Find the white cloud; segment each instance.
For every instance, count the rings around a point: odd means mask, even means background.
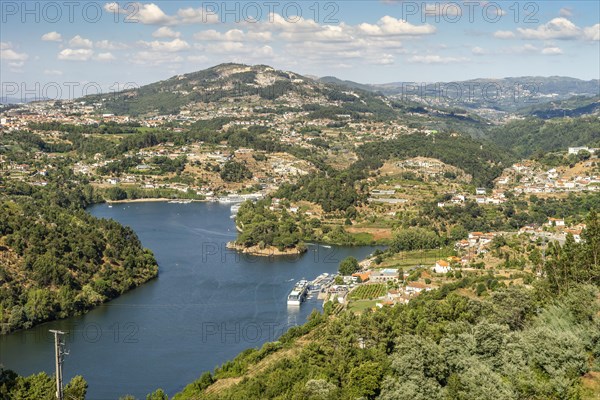
[[[43,72],[44,76],[45,75],[59,76],[63,74],[63,72],[59,70],[53,70],[45,69]]]
[[[10,67],[15,68],[22,68],[25,64],[25,62],[23,61],[13,61],[8,63]]]
[[[596,24],[596,25],[590,27],[584,28],[583,33],[585,39],[593,41],[600,41],[600,24]]]
[[[272,33],[270,32],[248,32],[246,36],[249,40],[256,41],[268,41],[272,40]]]
[[[414,55],[407,60],[411,63],[434,64],[442,64],[457,63],[469,61],[469,58],[444,57],[437,55]]]
[[[106,53],[99,53],[94,59],[98,61],[111,61],[116,59],[116,58],[113,54],[109,52],[104,52]]]
[[[535,46],[531,44],[526,44],[523,46],[519,48],[523,50],[524,51],[538,51],[538,48]]]
[[[144,41],[138,41],[137,43],[142,46],[150,49],[157,52],[177,52],[189,49],[190,45],[185,41],[177,38],[171,41],[154,41],[150,42]]]
[[[527,39],[539,39],[543,40],[554,39],[576,39],[580,34],[580,30],[576,25],[566,18],[555,18],[547,23],[539,26],[535,29],[531,29],[517,28],[517,30],[521,35],[523,37]]]
[[[104,4],[104,10],[112,14],[118,13],[126,15],[126,20],[130,22],[137,22],[150,25],[168,25],[174,23],[175,19],[165,14],[159,6],[153,3],[142,3],[138,2],[132,3],[127,3],[126,9],[120,8],[119,3],[114,2]]]
[[[44,41],[51,41],[58,42],[62,41],[62,36],[60,33],[53,31],[54,32],[49,32],[43,35],[42,34],[41,40]]]
[[[165,64],[170,64],[179,63],[185,60],[180,56],[175,56],[169,53],[163,53],[151,51],[141,51],[136,53],[134,57],[130,58],[132,63],[141,65],[146,66],[153,66]]]
[[[194,56],[189,56],[188,55],[187,60],[192,62],[203,63],[209,61],[209,57],[208,57],[205,55],[192,55]]]
[[[266,42],[272,40],[272,32],[247,32],[237,29],[232,29],[223,33],[210,29],[199,32],[194,35],[194,38],[199,41],[224,41],[247,42]]]
[[[528,39],[551,40],[549,39],[570,40],[579,38],[583,35],[581,29],[568,19],[560,17],[559,18],[555,18],[546,23],[539,26],[535,29],[516,28],[522,38]]]
[[[406,21],[389,16],[383,16],[375,25],[366,23],[362,23],[358,27],[359,30],[366,34],[376,36],[416,36],[432,34],[436,32],[436,28],[433,26],[428,24],[422,25],[412,25]]]
[[[171,28],[164,26],[160,28],[153,32],[152,36],[156,38],[178,38],[182,35],[181,34],[180,32],[173,31]]]
[[[114,42],[107,40],[103,40],[95,42],[95,46],[100,49],[107,50],[121,50],[126,49],[129,47],[127,44],[119,42]]]
[[[111,2],[109,3],[105,3],[103,7],[106,12],[113,13],[117,13],[122,12],[125,10],[121,10],[119,4],[115,2]]]
[[[211,29],[196,33],[194,36],[195,39],[201,41],[233,41],[240,42],[244,40],[246,36],[244,32],[238,29],[233,29],[223,33]]]
[[[544,24],[539,25],[535,28],[517,28],[516,32],[508,31],[498,31],[494,33],[494,37],[501,39],[509,39],[517,37],[530,40],[583,40],[596,41],[600,40],[600,24],[588,27],[581,28],[565,17],[557,17]]]
[[[72,49],[68,48],[61,51],[58,55],[58,59],[62,60],[71,61],[86,61],[90,59],[93,55],[93,51],[89,49]]]
[[[0,42],[0,60],[4,61],[17,62],[21,62],[25,61],[29,58],[28,54],[24,53],[20,53],[14,50],[11,43],[7,42]]]
[[[538,53],[539,49],[535,46],[531,44],[526,44],[522,46],[513,47],[506,49],[503,50],[502,53],[509,54],[529,54]]]
[[[501,39],[511,39],[516,37],[515,33],[511,31],[498,31],[494,33],[494,37]]]
[[[272,47],[268,45],[263,45],[265,46],[260,47],[256,53],[255,54],[256,56],[263,57],[271,57],[274,55],[274,51]]]
[[[184,9],[179,9],[177,13],[180,22],[184,24],[215,24],[220,22],[219,17],[216,13],[208,12],[202,8],[195,9],[191,8],[186,8]]]
[[[571,17],[573,14],[572,9],[568,7],[564,7],[559,10],[559,15],[562,17]]]
[[[384,54],[379,58],[375,59],[373,62],[374,64],[383,65],[389,65],[394,64],[394,62],[395,60],[393,55],[391,54]]]
[[[476,46],[471,49],[472,54],[475,55],[479,56],[487,54],[487,52],[482,48],[478,46]]]
[[[73,48],[78,48],[89,49],[93,48],[93,43],[91,40],[84,38],[79,35],[74,36],[69,42],[69,46]]]
[[[541,54],[546,55],[559,55],[563,54],[563,50],[558,47],[545,47],[541,52]]]

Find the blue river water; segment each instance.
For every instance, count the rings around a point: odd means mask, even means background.
[[[153,251],[161,269],[158,278],[84,315],[41,325],[28,330],[0,337],[0,364],[23,375],[44,371],[54,373],[53,339],[48,329],[69,331],[64,369],[65,382],[75,375],[82,375],[89,384],[88,399],[116,399],[129,393],[143,400],[147,394],[160,387],[171,396],[204,373],[232,358],[245,349],[275,340],[290,327],[304,323],[313,309],[322,310],[321,301],[310,299],[299,307],[287,307],[286,297],[296,281],[303,278],[310,280],[325,272],[334,273],[343,257],[354,256],[360,260],[373,251],[372,247],[345,247],[309,245],[309,252],[301,256],[268,258],[242,255],[225,248],[226,243],[234,239],[236,234],[229,206],[214,203],[171,204],[146,202],[95,206],[88,211],[99,218],[111,218],[135,229],[144,246]]]

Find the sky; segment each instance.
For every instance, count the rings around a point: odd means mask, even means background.
[[[45,91],[46,97],[70,98],[102,91],[112,91],[159,81],[175,75],[201,70],[225,62],[268,65],[306,75],[332,76],[364,83],[456,81],[477,78],[498,78],[512,76],[569,76],[587,80],[600,78],[600,3],[595,1],[409,1],[405,0],[331,1],[155,1],[151,2],[61,1],[21,1],[1,0],[0,5],[0,92],[5,96],[15,91]]]

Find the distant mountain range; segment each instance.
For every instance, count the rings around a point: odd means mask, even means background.
[[[519,114],[524,115],[529,115],[544,119],[571,117],[571,118],[594,114],[600,114],[600,96],[587,97],[583,96],[576,96],[566,100],[558,101],[553,101],[546,103],[530,106],[519,110]]]
[[[542,104],[559,101],[581,96],[588,97],[600,96],[600,79],[586,81],[574,78],[553,76],[549,77],[525,76],[527,77],[511,77],[499,79],[478,79],[450,82],[395,82],[384,84],[364,84],[341,80],[334,77],[324,77],[319,80],[350,88],[358,88],[383,94],[389,97],[415,101],[426,104],[450,107],[459,107],[469,109],[490,109],[502,112],[515,112],[520,109]]]
[[[46,98],[33,98],[29,97],[25,98],[15,97],[4,96],[0,94],[0,105],[17,104],[28,103],[38,101],[44,101],[48,99]]]
[[[296,112],[304,112],[307,119],[330,119],[334,120],[365,119],[390,120],[402,115],[416,114],[438,120],[453,120],[459,123],[471,123],[480,124],[479,118],[474,115],[469,115],[463,110],[429,107],[410,101],[399,99],[391,99],[379,93],[359,87],[351,88],[347,85],[340,85],[333,77],[329,81],[307,77],[293,72],[277,70],[265,65],[257,65],[253,66],[231,63],[218,65],[201,71],[175,76],[165,80],[115,94],[105,94],[89,96],[82,99],[89,103],[102,104],[102,111],[119,115],[155,115],[176,114],[186,111],[197,113],[213,111],[214,116],[218,114],[220,104],[230,106],[235,105],[242,110],[256,114],[263,112],[275,113]]]
[[[314,112],[328,106],[332,114],[373,113],[378,112],[385,116],[393,114],[394,110],[385,97],[369,91],[350,90],[346,87],[324,83],[292,72],[278,70],[264,65],[222,64],[205,70],[176,76],[135,89],[122,92],[117,95],[98,95],[86,97],[86,101],[102,101],[107,110],[117,114],[176,113],[186,109],[192,110],[204,107],[203,105],[222,102],[239,103],[241,107],[284,107]]]
[[[132,115],[149,114],[175,114],[185,110],[197,110],[209,104],[222,102],[237,103],[244,107],[263,107],[272,109],[311,112],[313,117],[369,115],[373,118],[390,119],[401,113],[413,112],[453,118],[478,120],[472,113],[491,119],[508,112],[516,113],[523,109],[525,113],[539,112],[542,118],[560,114],[560,110],[550,111],[555,106],[542,104],[550,102],[556,103],[577,96],[589,97],[600,95],[600,80],[585,81],[566,77],[526,77],[495,79],[477,79],[460,82],[444,82],[421,84],[413,82],[399,82],[377,85],[359,83],[330,76],[319,78],[304,76],[293,72],[277,70],[265,65],[247,65],[230,63],[218,65],[201,71],[181,75],[113,95],[97,95],[84,98],[90,102],[101,102],[107,112]],[[595,112],[596,106],[590,105],[573,114]]]

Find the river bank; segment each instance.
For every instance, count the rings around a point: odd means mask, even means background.
[[[202,199],[204,200],[189,199],[185,199],[163,198],[142,198],[138,199],[134,199],[114,200],[105,200],[106,204],[110,205],[113,204],[137,203],[152,202],[150,203],[170,202],[175,201],[198,202],[208,202],[211,200]]]
[[[234,358],[244,350],[277,340],[289,327],[303,324],[314,309],[322,310],[322,302],[316,298],[307,300],[299,307],[287,307],[286,298],[297,281],[316,277],[323,273],[336,274],[340,261],[349,256],[362,259],[374,251],[374,247],[346,247],[309,245],[310,253],[303,256],[279,257],[236,256],[231,250],[223,251],[227,242],[236,240],[236,233],[229,205],[209,202],[195,202],[191,204],[168,204],[164,202],[136,202],[125,206],[94,205],[87,210],[95,217],[114,220],[135,230],[144,246],[152,250],[160,266],[159,277],[81,315],[36,326],[30,329],[0,336],[0,363],[24,376],[44,371],[50,374],[54,372],[54,341],[49,329],[67,331],[69,356],[65,357],[64,380],[68,382],[74,375],[82,375],[89,384],[88,399],[115,399],[130,393],[140,400],[159,386],[172,396],[203,373]]]
[[[229,249],[238,251],[244,254],[266,257],[276,256],[280,256],[301,255],[307,251],[306,247],[296,247],[289,249],[280,250],[276,247],[272,246],[268,246],[264,248],[257,246],[246,247],[241,245],[239,245],[234,242],[228,242],[226,246]]]

